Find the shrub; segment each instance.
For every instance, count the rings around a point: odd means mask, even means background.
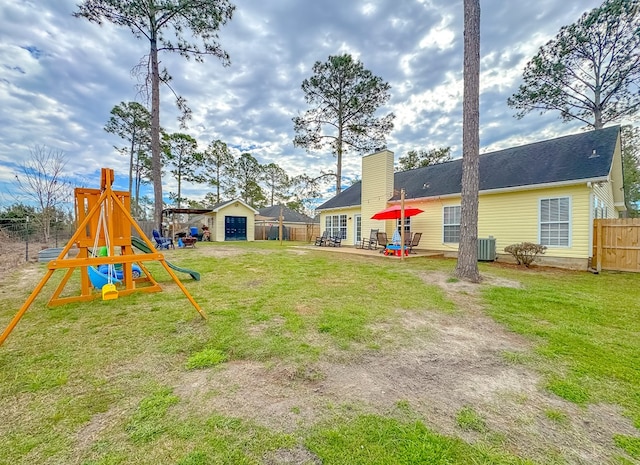
[[[504,251],[513,255],[516,260],[518,265],[524,264],[527,267],[535,260],[538,254],[544,254],[547,248],[546,246],[529,242],[522,242],[524,243],[513,244],[505,247]]]

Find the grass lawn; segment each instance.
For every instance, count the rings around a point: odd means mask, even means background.
[[[62,274],[56,274],[0,349],[0,397],[3,401],[0,425],[0,465],[37,464],[115,465],[120,464],[557,464],[600,463],[631,464],[640,462],[640,276],[620,273],[593,274],[547,269],[528,270],[482,263],[483,285],[473,286],[449,278],[456,261],[423,257],[402,261],[391,257],[348,255],[269,241],[252,243],[199,243],[196,249],[167,251],[167,260],[202,273],[200,282],[178,275],[209,318],[204,321],[158,263],[148,266],[164,292],[49,308],[45,305]],[[44,265],[29,264],[0,283],[0,331],[5,327],[45,272]]]

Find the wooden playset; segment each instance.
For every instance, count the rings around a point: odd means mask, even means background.
[[[144,265],[148,261],[159,261],[201,316],[206,319],[206,315],[174,273],[162,254],[156,251],[154,246],[130,214],[130,197],[128,192],[113,191],[114,171],[104,167],[101,172],[101,189],[75,188],[75,208],[77,229],[56,260],[49,262],[47,272],[0,336],[1,346],[56,270],[68,269],[48,302],[49,307],[74,302],[92,300],[101,296],[103,300],[110,300],[136,292],[157,292],[163,290]],[[61,296],[76,267],[80,269],[80,295]],[[107,274],[102,276],[106,279],[96,293],[96,284],[91,282],[91,275],[98,266],[109,265]],[[141,239],[146,245],[149,253],[135,254],[132,245],[132,228],[138,233]],[[73,258],[65,258],[75,243],[79,253]],[[133,277],[134,262],[144,272],[138,277]],[[120,273],[121,279],[116,279],[112,269],[117,265],[122,267]],[[106,248],[106,254],[98,256],[98,248]],[[121,254],[114,255],[118,247]]]

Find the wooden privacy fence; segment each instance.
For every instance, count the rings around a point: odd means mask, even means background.
[[[594,220],[593,243],[593,266],[597,271],[604,270],[613,270],[635,272],[640,272],[640,217],[630,219],[600,219]]]
[[[285,227],[287,232],[283,231],[283,240],[309,242],[314,240],[316,236],[320,235],[320,229],[319,224],[315,223],[313,224],[283,225],[283,229]],[[278,225],[274,223],[273,225],[255,225],[255,240],[259,240],[278,239]]]

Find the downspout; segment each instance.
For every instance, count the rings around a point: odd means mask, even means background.
[[[593,233],[594,225],[594,198],[593,185],[591,181],[587,181],[586,185],[589,190],[589,223],[588,240],[589,248],[588,271],[595,273],[597,273],[594,262],[595,258],[593,255],[594,241]]]

